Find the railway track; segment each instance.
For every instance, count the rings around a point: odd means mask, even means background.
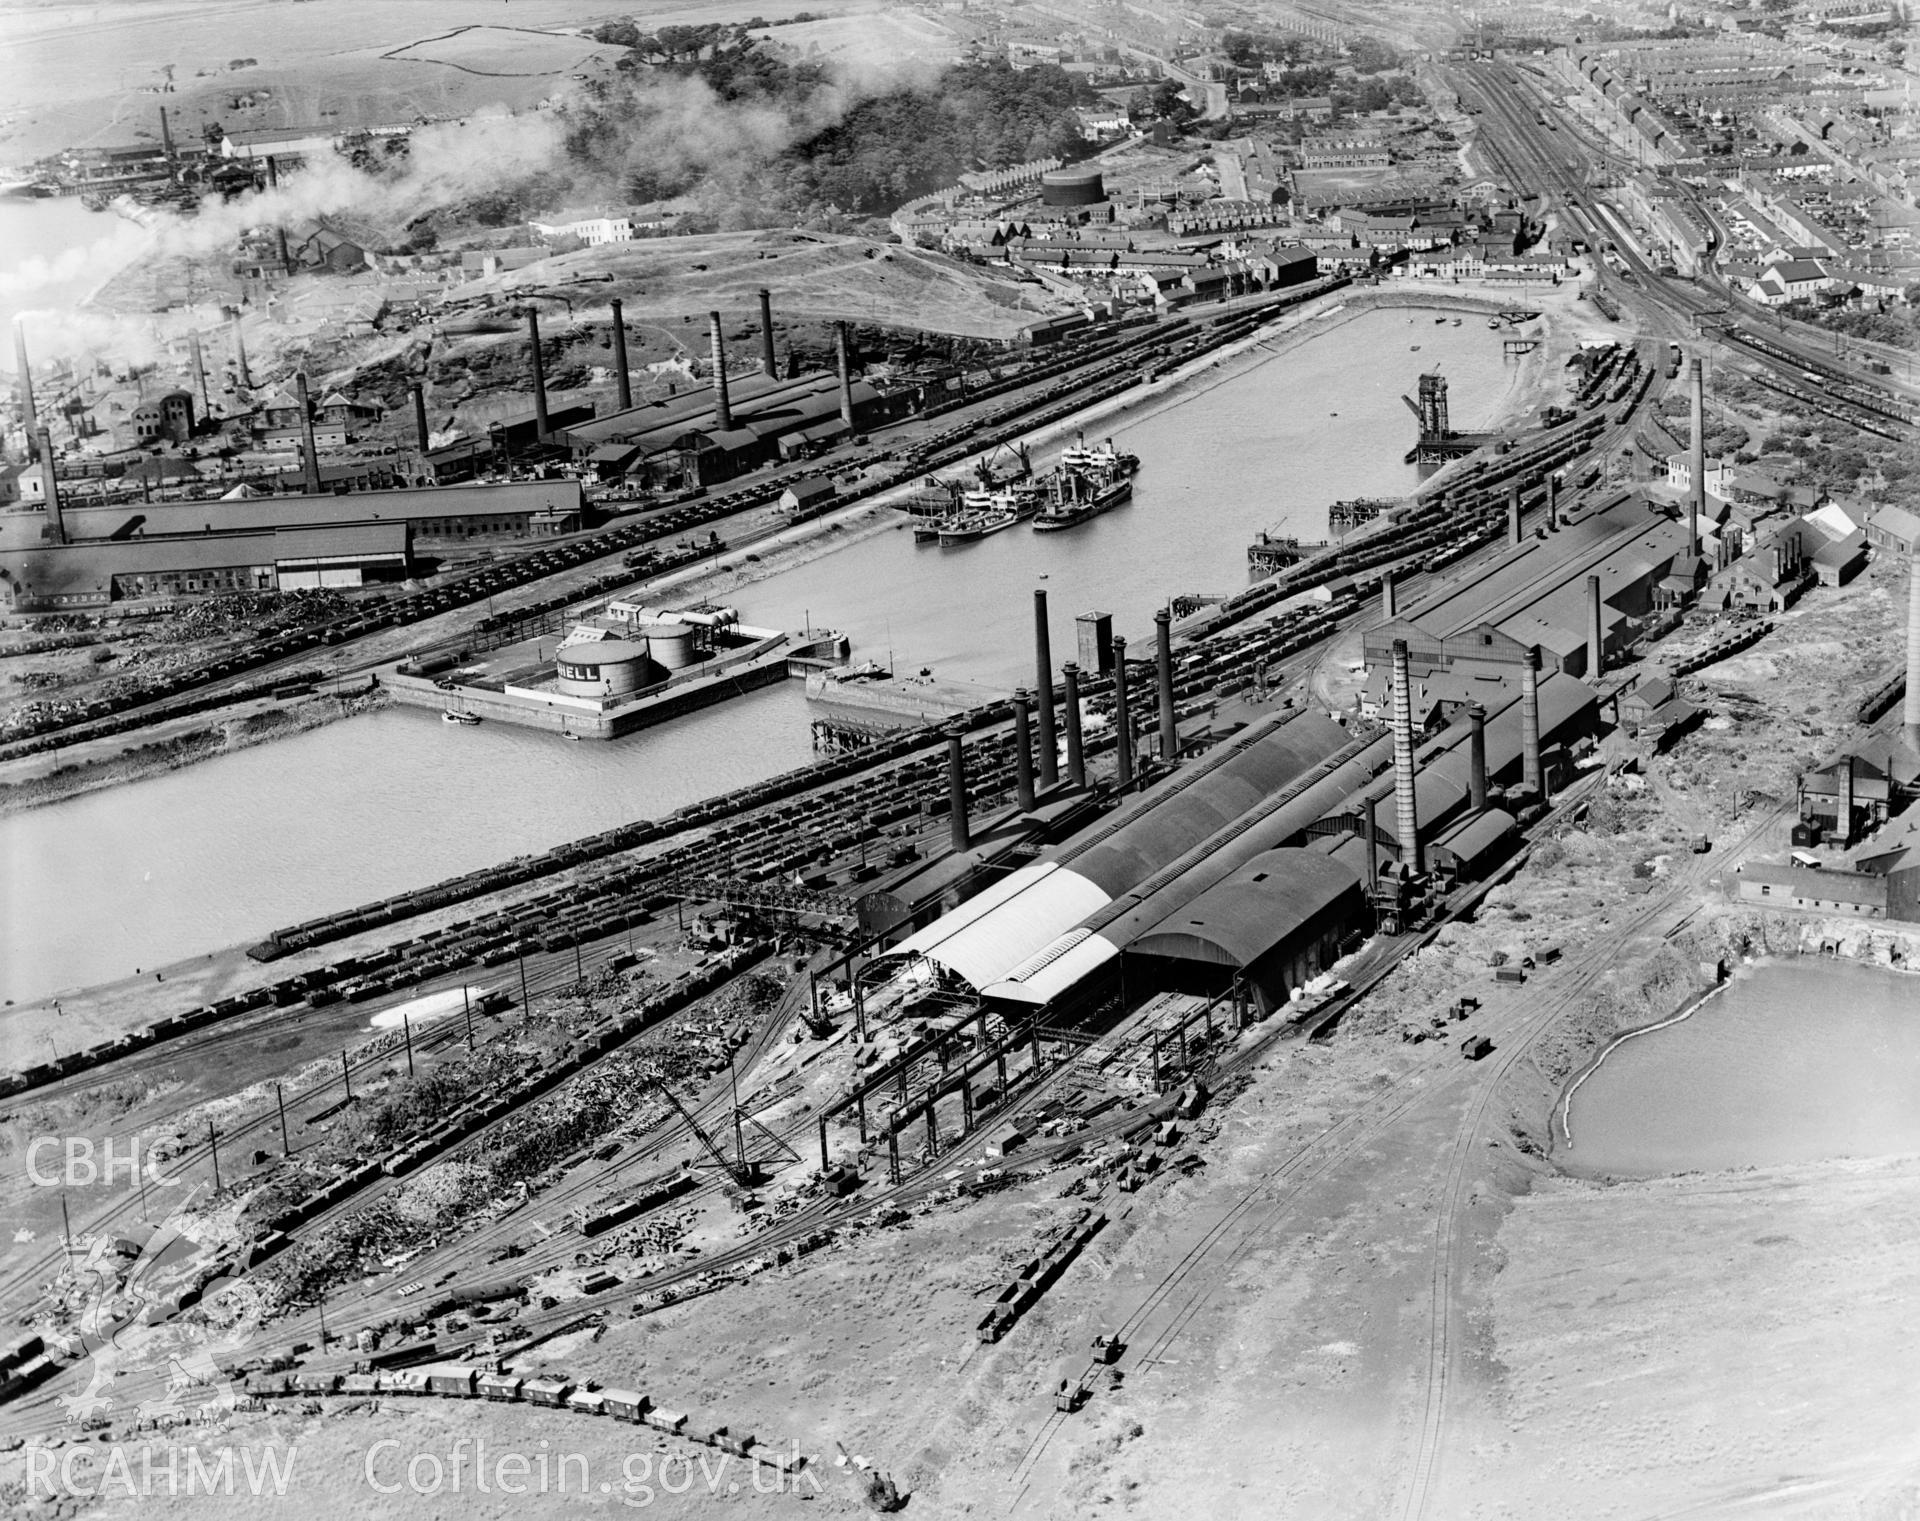
[[[1636,914],[1626,927],[1577,959],[1580,976],[1546,1011],[1528,1024],[1521,1040],[1501,1049],[1501,1058],[1484,1080],[1467,1117],[1458,1130],[1436,1221],[1430,1301],[1429,1338],[1421,1428],[1399,1510],[1405,1521],[1417,1521],[1428,1513],[1439,1477],[1457,1345],[1458,1255],[1462,1200],[1474,1144],[1484,1130],[1487,1110],[1509,1072],[1529,1054],[1532,1044],[1578,995],[1593,975],[1610,964],[1621,949],[1671,915],[1685,897],[1740,858],[1766,830],[1776,825],[1788,810],[1784,804],[1756,817],[1732,842],[1703,857],[1693,858],[1659,901]]]

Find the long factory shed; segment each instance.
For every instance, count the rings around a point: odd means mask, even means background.
[[[876,963],[900,965],[922,958],[994,1002],[1053,1007],[1112,972],[1123,955],[1236,963],[1264,1003],[1284,1001],[1287,985],[1326,962],[1336,931],[1364,912],[1366,814],[1372,811],[1377,849],[1395,860],[1403,853],[1393,791],[1390,735],[1359,741],[1322,714],[1300,714],[1257,725],[1151,789],[1129,808],[917,932]],[[1585,620],[1584,577],[1599,574],[1615,615],[1603,620],[1610,644],[1620,637],[1618,623],[1649,608],[1651,592],[1685,550],[1685,530],[1630,498],[1507,551],[1480,580],[1418,611],[1409,630],[1432,640],[1491,625],[1520,635],[1552,628],[1551,646],[1564,648]],[[1511,832],[1512,817],[1496,805],[1472,811],[1468,721],[1457,707],[1447,728],[1420,739],[1414,789],[1422,840],[1459,843],[1454,861],[1486,860]],[[1538,683],[1540,746],[1547,752],[1595,729],[1599,709],[1582,660],[1552,661]],[[1517,683],[1492,682],[1484,693],[1487,782],[1494,787],[1519,783],[1522,767],[1522,703]]]

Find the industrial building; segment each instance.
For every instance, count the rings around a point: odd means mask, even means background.
[[[115,602],[202,596],[229,592],[360,586],[371,580],[405,578],[412,570],[410,529],[403,522],[353,523],[324,528],[262,528],[241,532],[90,540],[0,553],[0,595],[13,612],[48,612],[102,607]]]
[[[907,411],[908,393],[884,394],[866,382],[853,380],[845,324],[837,330],[837,371],[783,380],[767,371],[764,356],[772,353],[771,325],[763,327],[763,370],[736,380],[728,376],[717,313],[710,320],[710,388],[663,401],[624,409],[562,430],[575,460],[590,464],[604,478],[622,477],[656,491],[688,490],[724,482],[768,463],[806,457],[857,432],[894,420]]]
[[[580,482],[567,479],[373,491],[250,497],[171,503],[69,506],[61,513],[68,543],[265,532],[293,528],[324,530],[368,522],[404,522],[416,539],[490,539],[567,532],[579,526],[584,503]]]
[[[1598,719],[1595,694],[1574,677],[1554,672],[1495,699],[1484,714],[1469,714],[1407,760],[1405,787],[1394,772],[1392,735],[1358,737],[1320,713],[1285,715],[1252,727],[1171,775],[1092,831],[1044,854],[891,948],[871,969],[872,976],[905,975],[964,986],[996,1005],[1064,1018],[1108,996],[1122,980],[1132,1001],[1153,988],[1218,993],[1238,983],[1262,1010],[1276,1009],[1375,925],[1373,895],[1381,876],[1424,874],[1420,840],[1435,841],[1433,866],[1448,882],[1468,877],[1496,862],[1517,836],[1514,811],[1536,796]],[[1410,838],[1402,808],[1411,805],[1417,822]]]

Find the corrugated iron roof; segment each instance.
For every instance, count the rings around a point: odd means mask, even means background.
[[[1023,867],[913,935],[889,952],[887,959],[923,956],[979,990],[1000,979],[1107,901],[1107,894],[1087,879],[1050,861]]]
[[[1244,969],[1344,896],[1358,893],[1361,879],[1350,867],[1315,851],[1285,847],[1259,855],[1128,947],[1131,952],[1210,962]]]

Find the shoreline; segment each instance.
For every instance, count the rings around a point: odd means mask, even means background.
[[[119,786],[134,783],[352,718],[388,705],[389,698],[383,689],[373,688],[344,698],[322,693],[291,707],[267,708],[198,726],[167,737],[131,746],[116,753],[60,767],[14,782],[0,782],[0,819]]]

